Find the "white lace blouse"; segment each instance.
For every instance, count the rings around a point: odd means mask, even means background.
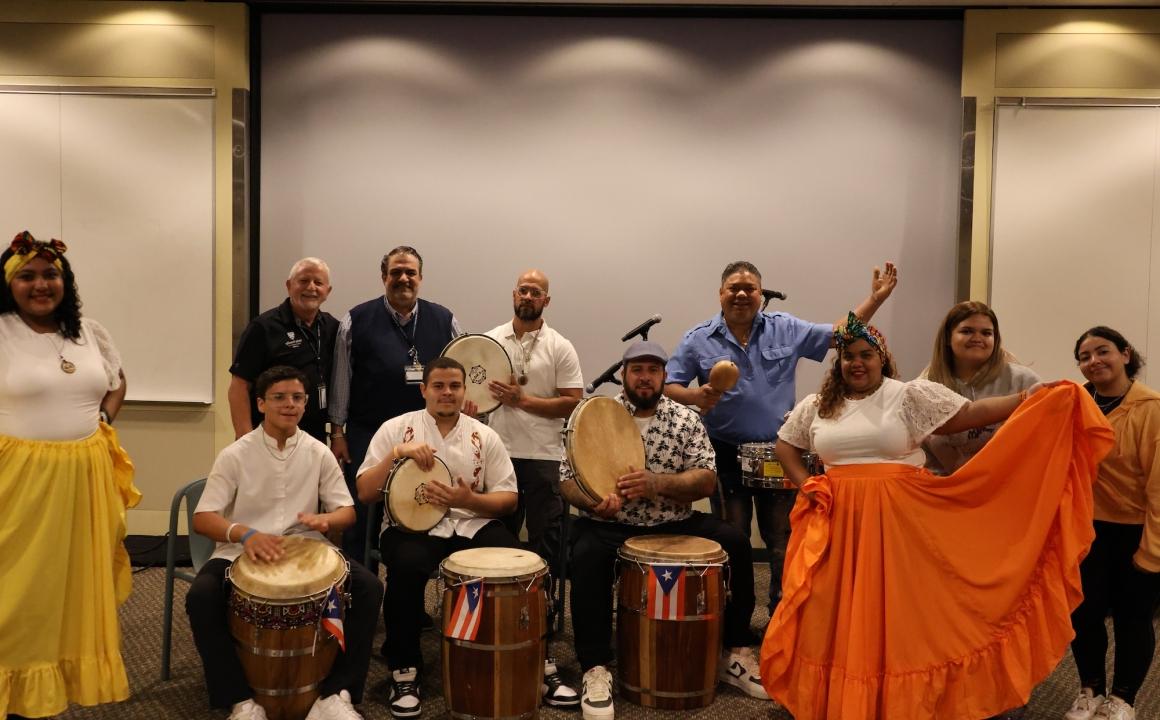
[[[907,382],[886,378],[876,392],[866,398],[845,401],[836,418],[821,418],[817,416],[817,394],[812,394],[798,403],[779,432],[779,438],[794,446],[816,452],[826,466],[886,462],[923,466],[926,460],[921,445],[923,440],[957,413],[968,400],[941,385],[920,379]]]

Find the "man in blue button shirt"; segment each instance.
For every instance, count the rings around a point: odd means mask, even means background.
[[[795,405],[795,370],[799,357],[821,362],[832,345],[834,324],[811,323],[784,313],[760,313],[762,298],[761,272],[749,261],[737,261],[725,266],[719,293],[721,313],[687,332],[667,363],[665,394],[680,403],[699,406],[716,455],[717,472],[724,501],[725,519],[749,536],[753,512],[756,503],[759,532],[770,556],[770,614],[780,598],[781,574],[790,531],[789,514],[796,494],[744,487],[738,459],[738,445],[755,442],[774,442],[784,417]],[[895,265],[887,262],[884,271],[874,267],[871,293],[853,312],[867,322],[892,292],[898,280]],[[734,389],[722,394],[707,383],[710,369],[720,360],[731,360],[741,371]],[[711,497],[714,513],[721,514],[721,498]],[[695,379],[700,386],[687,387]]]

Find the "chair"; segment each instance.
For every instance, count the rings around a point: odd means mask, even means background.
[[[203,478],[192,482],[177,491],[172,499],[167,539],[166,568],[161,665],[161,681],[167,681],[170,675],[171,638],[174,589],[174,579],[178,578],[191,583],[202,566],[208,561],[216,546],[215,542],[209,538],[194,532],[192,528],[194,513],[206,484],[207,479]],[[176,569],[176,562],[178,521],[183,500],[186,506],[186,514],[189,531],[189,546],[192,563],[192,572]]]

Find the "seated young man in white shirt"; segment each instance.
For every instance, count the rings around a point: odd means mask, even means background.
[[[422,666],[418,624],[407,619],[419,617],[424,611],[424,589],[428,579],[444,558],[456,551],[476,547],[519,547],[518,541],[498,519],[513,512],[517,503],[517,485],[512,462],[499,436],[487,426],[462,412],[467,374],[461,364],[451,358],[439,357],[426,364],[420,388],[426,404],[424,409],[400,415],[385,422],[374,435],[356,480],[359,498],[364,503],[378,502],[396,459],[411,458],[425,471],[434,465],[436,456],[446,464],[452,477],[452,486],[435,481],[425,484],[429,500],[451,508],[445,517],[427,533],[417,533],[388,524],[380,536],[380,551],[389,576],[383,607],[386,635],[383,651],[393,675],[388,707],[395,717],[415,717],[422,713],[418,674]]]
[[[258,407],[264,416],[262,424],[224,449],[217,457],[194,516],[193,530],[218,542],[212,558],[202,567],[187,593],[186,606],[195,643],[203,663],[210,702],[212,707],[231,708],[230,720],[266,720],[265,710],[253,700],[254,691],[248,686],[228,624],[230,590],[224,581],[226,568],[243,553],[254,563],[273,563],[283,558],[283,536],[300,535],[323,541],[331,529],[342,530],[355,522],[353,503],[339,467],[328,447],[298,428],[309,392],[306,376],[296,368],[278,365],[260,374],[254,383]],[[362,699],[377,616],[383,590],[380,580],[356,562],[350,561],[350,603],[344,618],[345,651],[340,651],[329,675],[319,685],[319,695],[306,720],[362,720],[352,706]]]

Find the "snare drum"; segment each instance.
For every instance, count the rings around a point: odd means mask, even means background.
[[[617,618],[618,682],[624,697],[643,706],[677,710],[709,706],[715,697],[722,640],[725,593],[723,569],[729,558],[718,543],[704,538],[678,535],[650,535],[630,538],[619,549],[618,613]]]
[[[426,493],[426,483],[436,480],[448,486],[452,486],[452,477],[446,465],[439,457],[435,457],[435,462],[429,471],[422,470],[417,462],[411,458],[405,458],[394,465],[383,489],[385,515],[390,524],[412,532],[425,533],[439,523],[448,512],[448,508],[429,499]]]
[[[489,336],[480,334],[466,334],[454,339],[444,347],[440,355],[455,359],[463,365],[466,373],[465,390],[465,399],[476,403],[480,413],[489,413],[499,407],[500,402],[488,388],[488,382],[493,380],[508,384],[512,382],[513,367],[509,356],[501,344]]]
[[[539,555],[525,550],[487,547],[470,549],[452,553],[439,566],[444,586],[442,608],[443,631],[442,646],[443,690],[450,717],[460,719],[483,718],[532,718],[537,716],[546,651],[547,568]],[[465,596],[473,590],[479,592],[478,604],[473,607]]]
[[[762,442],[760,443],[745,443],[738,447],[738,462],[740,466],[742,484],[747,487],[780,491],[796,491],[796,486],[786,477],[781,463],[777,460],[775,452],[775,442]]]
[[[338,641],[319,626],[330,590],[338,584],[341,595],[349,580],[349,565],[336,548],[323,542],[299,536],[285,536],[283,540],[284,556],[274,563],[255,563],[244,554],[238,557],[226,571],[226,579],[231,585],[229,627],[235,641],[247,683],[254,692],[254,699],[265,711],[269,720],[303,720],[319,695],[318,685],[330,672],[338,651]]]
[[[583,510],[590,510],[608,495],[617,492],[616,480],[634,469],[645,469],[644,444],[639,430],[631,415],[620,402],[613,398],[600,396],[585,399],[573,410],[563,429],[564,446],[575,480],[566,480],[561,485],[561,492],[570,503]]]

